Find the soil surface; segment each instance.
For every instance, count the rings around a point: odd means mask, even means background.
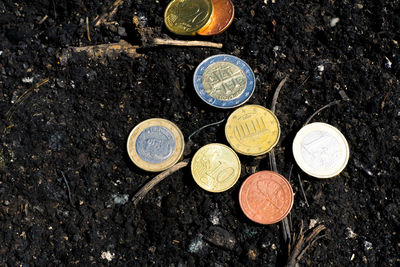
[[[290,180],[295,194],[295,202],[290,215],[293,233],[299,233],[302,220],[306,229],[323,223],[327,229],[300,260],[302,266],[399,266],[400,262],[400,32],[400,1],[311,1],[264,0],[235,1],[235,19],[227,31],[215,37],[179,37],[168,32],[163,22],[163,13],[169,1],[125,1],[110,23],[94,26],[93,19],[107,10],[113,1],[81,0],[62,1],[48,0],[16,1],[2,0],[0,7],[0,266],[90,265],[138,266],[284,266],[287,257],[279,223],[265,226],[252,223],[240,210],[238,196],[240,185],[254,171],[270,169],[268,157],[258,160],[241,156],[242,172],[238,183],[227,192],[215,194],[204,191],[193,182],[189,168],[182,169],[155,186],[135,208],[131,200],[134,194],[156,174],[139,170],[127,157],[126,142],[130,130],[141,121],[155,117],[171,120],[179,126],[186,138],[201,126],[224,119],[233,111],[213,108],[203,103],[194,91],[192,80],[195,67],[208,56],[224,53],[238,56],[250,65],[256,76],[256,90],[248,103],[270,107],[275,88],[285,76],[290,75],[279,96],[276,113],[281,125],[281,139],[275,150],[279,172]],[[318,114],[313,120],[329,123],[341,130],[350,145],[350,160],[344,171],[335,178],[321,180],[309,177],[297,168],[292,156],[291,145],[295,134],[314,111],[335,100],[342,101]],[[117,57],[100,60],[83,53],[74,53],[64,65],[60,60],[64,48],[115,43],[121,40],[143,47],[135,59],[121,52]],[[150,27],[174,39],[211,41],[224,44],[222,49],[193,47],[150,46],[143,43],[132,19],[136,15],[142,27]],[[214,142],[226,143],[223,123],[206,129],[195,135],[187,159],[202,145]],[[301,192],[298,174],[301,178],[307,201]],[[86,17],[88,20],[90,41],[87,32]]]

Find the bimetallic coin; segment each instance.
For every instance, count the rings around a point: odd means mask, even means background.
[[[211,0],[172,0],[168,5],[165,11],[164,16],[164,20],[167,27],[170,31],[176,34],[183,35],[195,35],[197,31],[198,31],[207,26],[211,22],[210,19],[212,15],[213,9],[212,5]]]
[[[280,128],[278,119],[271,111],[264,107],[259,105],[246,105],[234,111],[228,118],[225,128],[225,133],[227,140],[235,151],[241,154],[252,156],[256,156],[264,154],[270,151],[278,142],[280,135]]]
[[[237,181],[240,175],[241,169],[241,165],[238,157],[232,149],[225,145],[216,143],[212,143],[204,146],[197,151],[194,156],[191,163],[191,172],[196,183],[202,188],[207,191],[214,192],[216,193],[225,191],[232,187]]]
[[[200,35],[208,36],[212,35],[216,35],[221,33],[229,27],[233,21],[234,17],[234,6],[231,0],[211,0],[213,7],[213,13],[210,24],[206,27],[197,32]]]
[[[151,171],[155,172],[167,169],[174,165],[182,156],[184,148],[184,138],[179,128],[173,123],[167,120],[158,118],[153,118],[139,123],[131,132],[127,141],[127,148],[128,154],[132,161],[139,167],[147,171]]]
[[[293,205],[294,198],[292,188],[290,184],[284,177],[277,173],[270,171],[260,171],[248,177],[241,186],[239,193],[239,202],[242,210],[247,217],[256,223],[265,224],[273,224],[282,220],[288,215]]]
[[[330,178],[339,174],[346,167],[349,157],[349,146],[346,139],[338,129],[328,124],[320,122],[316,122],[307,125],[300,129],[296,135],[293,142],[293,154],[296,162],[301,169],[306,173],[317,178]]]
[[[237,57],[229,55],[222,54],[213,56],[206,59],[196,68],[193,79],[195,89],[200,98],[207,103],[212,106],[220,108],[233,108],[244,104],[253,94],[255,86],[255,77],[253,72],[247,63]]]

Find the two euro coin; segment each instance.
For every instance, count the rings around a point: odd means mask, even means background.
[[[318,178],[330,178],[339,174],[347,165],[349,157],[349,146],[346,139],[338,129],[331,125],[320,122],[315,122],[305,126],[299,130],[294,139],[292,148],[294,157],[297,164],[303,171],[311,176]]]
[[[127,142],[127,149],[130,159],[140,168],[147,171],[157,172],[165,170],[173,166],[182,156],[184,148],[184,140],[183,135],[179,128],[173,123],[167,120],[158,118],[154,118],[142,122],[135,126],[129,135]]]
[[[231,55],[222,54],[209,57],[199,64],[194,73],[193,81],[195,90],[199,97],[209,105],[219,108],[232,108],[237,107],[245,103],[253,94],[255,87],[255,77],[253,72],[249,65],[239,58]]]

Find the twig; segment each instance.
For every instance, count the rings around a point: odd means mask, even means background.
[[[132,199],[134,205],[135,207],[153,187],[170,175],[175,172],[183,168],[188,165],[189,159],[186,159],[176,164],[170,168],[159,174],[152,179],[147,183],[136,193]]]
[[[47,20],[48,16],[47,14],[37,23],[40,25],[46,20]]]
[[[154,38],[152,41],[153,44],[158,45],[162,45],[181,46],[198,46],[203,47],[222,48],[224,44],[220,43],[216,43],[205,41],[190,41],[176,40],[170,39]]]
[[[272,112],[275,113],[277,100],[281,89],[284,85],[286,82],[288,78],[288,75],[286,75],[284,79],[281,81],[276,89],[272,100],[271,109]]]
[[[86,17],[86,28],[88,41],[91,42],[90,33],[89,24],[89,20],[87,15]]]
[[[288,217],[286,217],[281,221],[282,227],[282,232],[284,240],[284,242],[290,244],[291,240],[291,231],[290,226],[288,221]],[[288,78],[287,74],[285,77],[279,84],[275,91],[271,105],[271,110],[274,114],[275,113],[277,100],[279,95],[280,91],[286,82]],[[274,149],[272,149],[269,154],[269,160],[271,165],[271,169],[275,172],[277,172],[276,158],[275,157]]]
[[[286,267],[293,267],[297,266],[297,264],[301,259],[307,250],[312,246],[313,246],[316,241],[325,236],[323,235],[318,237],[319,233],[327,228],[323,225],[319,225],[313,229],[311,233],[305,237],[305,233],[303,231],[303,220],[302,223],[300,230],[299,235],[296,239],[296,234],[293,235],[293,243],[289,246],[289,255],[290,253]]]
[[[54,0],[52,0],[53,7],[54,17],[56,20],[57,18],[56,8]]]
[[[193,132],[193,133],[189,135],[188,140],[189,141],[191,141],[191,138],[196,134],[202,130],[208,127],[212,126],[217,125],[225,121],[225,118],[220,121],[212,123],[205,125]]]
[[[309,206],[309,204],[305,193],[303,188],[302,181],[299,173],[298,175],[298,179],[300,186],[300,188],[304,197],[306,205],[307,205],[308,208]]]
[[[67,180],[62,170],[61,172],[60,170],[60,174],[61,173],[67,188],[69,201],[71,205],[72,207],[73,205],[71,191]]]
[[[86,52],[89,57],[96,58],[100,59],[104,64],[107,58],[114,59],[122,53],[132,58],[143,56],[143,54],[136,53],[139,46],[134,46],[124,40],[117,43],[107,44],[103,44],[90,46],[80,47],[72,47],[63,49],[61,56],[59,56],[60,63],[63,65],[67,63],[69,58],[71,58],[73,53]]]
[[[38,89],[38,88],[49,81],[49,78],[47,78],[34,85],[23,93],[17,100],[11,108],[7,111],[6,116],[6,120],[7,122],[11,120],[14,113],[18,106],[24,102],[31,94],[34,90]]]
[[[94,20],[94,21],[96,27],[100,25],[100,24],[112,19],[112,18],[115,14],[119,6],[123,4],[125,2],[122,0],[116,0],[107,10],[106,12],[101,15],[96,17]]]
[[[334,105],[339,104],[341,100],[337,100],[333,101],[322,107],[315,112],[308,118],[304,124],[304,126],[308,124],[316,115],[325,109],[326,109]]]

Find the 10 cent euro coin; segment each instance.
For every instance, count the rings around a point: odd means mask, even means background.
[[[241,166],[239,158],[232,149],[225,145],[217,143],[213,143],[201,147],[195,154],[191,163],[191,169],[192,175],[196,183],[202,188],[207,191],[216,193],[225,191],[232,187],[237,181],[241,172]]]
[[[176,34],[183,35],[195,35],[197,31],[198,31],[206,27],[210,24],[213,11],[213,6],[211,0],[172,0],[168,5],[165,11],[164,15],[164,19],[166,27],[172,32]]]
[[[212,106],[220,108],[233,108],[244,104],[253,94],[255,87],[255,77],[253,72],[247,63],[237,57],[229,55],[222,54],[209,57],[199,64],[195,71],[193,79],[194,87],[196,92],[202,100]]]
[[[292,187],[286,178],[275,172],[269,171],[260,171],[249,176],[243,183],[239,192],[239,201],[241,209],[248,218],[257,223],[264,224],[274,224],[284,219],[289,213],[293,205],[294,200]]]
[[[273,112],[262,106],[258,105],[246,105],[235,110],[229,117],[225,126],[225,133],[227,140],[233,149],[240,154],[252,156],[258,156],[269,152],[278,142],[280,135],[280,128],[278,119]]]
[[[349,146],[346,139],[338,129],[328,124],[320,122],[316,122],[307,125],[300,129],[296,135],[293,142],[293,154],[296,162],[303,171],[311,176],[318,178],[330,178],[339,174],[346,167],[349,157]]]
[[[173,123],[167,120],[158,118],[152,118],[144,121],[135,126],[129,135],[127,142],[127,148],[128,154],[133,163],[143,170],[155,172],[166,170],[174,165],[182,156],[184,148],[184,140],[183,135],[179,128]]]

